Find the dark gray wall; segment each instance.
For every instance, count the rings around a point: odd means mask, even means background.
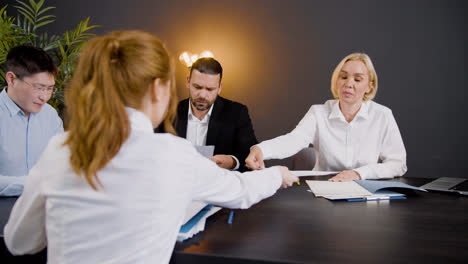
[[[466,66],[468,37],[467,1],[428,0],[414,1],[408,0],[377,1],[373,0],[355,1],[346,0],[334,1],[279,1],[268,0],[246,1],[200,1],[108,0],[102,1],[90,0],[70,1],[58,0],[46,2],[57,7],[55,13],[58,21],[47,28],[51,33],[60,33],[73,27],[82,19],[91,16],[91,22],[103,26],[94,32],[101,34],[114,30],[139,29],[154,33],[167,44],[170,51],[177,57],[185,49],[196,53],[209,48],[221,62],[225,70],[222,95],[231,99],[242,102],[248,106],[257,136],[260,141],[286,133],[293,129],[312,104],[319,104],[332,97],[329,90],[331,74],[337,63],[350,52],[359,51],[368,53],[374,62],[379,78],[379,89],[375,101],[391,108],[399,125],[408,154],[408,175],[423,177],[454,176],[467,177],[468,159],[465,153],[468,141],[465,103],[467,84]],[[187,95],[183,80],[188,71],[177,61],[177,80],[181,98]]]

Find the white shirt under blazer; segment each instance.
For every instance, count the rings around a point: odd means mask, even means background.
[[[312,143],[316,154],[316,164],[313,170],[322,171],[331,171],[354,170],[359,173],[362,179],[372,179],[391,178],[402,175],[407,171],[406,160],[406,152],[401,135],[391,109],[372,101],[363,102],[361,107],[353,120],[348,123],[345,119],[340,109],[338,100],[329,100],[325,104],[312,106],[293,131],[285,135],[258,144],[263,153],[264,159],[279,159],[290,157]]]
[[[188,204],[193,200],[202,201],[230,208],[247,208],[261,200],[274,194],[281,184],[282,180],[279,170],[275,168],[241,174],[241,173],[222,169],[198,153],[189,141],[169,134],[155,134],[149,119],[141,112],[128,108],[129,117],[131,122],[131,133],[119,152],[97,175],[103,187],[96,191],[92,189],[83,177],[78,177],[72,169],[69,162],[70,154],[69,147],[63,145],[68,133],[61,134],[52,138],[39,161],[27,177],[23,194],[16,202],[4,230],[6,247],[14,254],[36,253],[47,246],[49,263],[168,263]]]
[[[211,116],[214,107],[214,103],[210,108],[210,109],[203,119],[204,120],[200,120],[192,113],[190,100],[189,100],[187,127],[186,135],[186,139],[190,141],[193,145],[198,146],[206,146],[207,135],[208,133],[208,128]],[[240,165],[239,160],[234,155],[229,155],[235,160],[236,166],[231,170],[237,170]]]

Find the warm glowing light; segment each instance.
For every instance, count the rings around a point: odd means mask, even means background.
[[[197,59],[198,61],[198,55],[196,54],[194,54],[190,57],[191,59],[192,65]]]
[[[189,52],[185,51],[179,55],[179,60],[188,67],[191,67],[194,62],[199,58],[212,57],[213,59],[214,55],[211,51],[207,50],[204,51],[200,53],[200,55],[196,54],[192,54]]]
[[[208,50],[206,50],[200,53],[200,58],[210,57],[213,58],[214,56],[212,52]]]
[[[190,66],[194,63],[191,60],[190,56],[188,52],[184,51],[179,57],[179,60],[187,66],[188,67],[192,67]]]

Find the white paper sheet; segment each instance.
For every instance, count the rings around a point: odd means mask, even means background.
[[[190,205],[186,208],[186,211],[184,219],[182,224],[183,224],[187,223],[190,219],[203,209],[207,204],[202,202],[194,201],[192,201]]]
[[[211,158],[213,156],[214,152],[214,147],[216,146],[211,145],[209,146],[195,146],[195,147],[199,153],[203,155],[204,157]]]
[[[299,177],[308,176],[326,176],[338,174],[340,172],[330,171],[315,171],[310,170],[306,171],[291,171],[291,173]]]
[[[312,191],[317,197],[328,196],[335,196],[340,198],[351,197],[360,197],[371,196],[372,194],[360,185],[353,181],[345,182],[337,182],[321,181],[307,180],[306,182]]]
[[[177,241],[182,241],[188,239],[192,237],[196,234],[204,230],[205,225],[206,221],[207,218],[217,212],[222,208],[220,207],[213,206],[198,222],[196,225],[191,228],[189,232],[185,233],[181,233],[180,231],[177,237]]]

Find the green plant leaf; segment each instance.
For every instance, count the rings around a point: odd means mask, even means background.
[[[58,41],[58,46],[60,51],[63,58],[66,58],[67,56],[63,47],[61,43],[59,42]]]
[[[46,8],[45,8],[41,10],[37,13],[37,16],[39,16],[45,12],[46,12],[52,9],[54,9],[57,7],[48,7]]]
[[[29,2],[32,7],[36,10],[37,8],[36,2],[34,0],[30,0]]]
[[[32,8],[28,5],[25,3],[21,1],[17,0],[17,2],[23,5],[24,7],[25,8],[30,11],[28,11],[33,17],[35,13],[35,12],[33,8]],[[23,7],[16,6],[14,7],[18,9],[21,8]]]
[[[36,23],[41,21],[45,19],[57,17],[54,15],[45,15],[47,16],[43,16],[37,19],[36,22]],[[52,20],[55,21],[55,20],[56,19]]]
[[[1,9],[0,10],[1,15],[2,13],[3,19],[5,19],[7,18],[7,15],[5,9],[6,9],[8,5],[6,5]]]
[[[34,20],[33,16],[32,16],[25,11],[26,10],[22,8],[18,8],[19,10],[18,12],[24,16],[27,20],[34,24]]]
[[[22,27],[21,24],[22,26],[21,20],[19,16],[17,16],[17,22],[16,26],[19,28],[23,28]]]
[[[40,0],[37,4],[36,7],[36,11],[40,9],[42,6],[44,2],[44,0]],[[35,2],[31,0],[30,2]]]
[[[55,21],[56,20],[47,20],[49,21],[45,21],[34,26],[33,31],[34,31],[38,28],[42,26],[46,25]]]
[[[29,33],[31,33],[31,28],[32,22],[29,22],[28,20],[27,26],[28,24],[27,31]]]

